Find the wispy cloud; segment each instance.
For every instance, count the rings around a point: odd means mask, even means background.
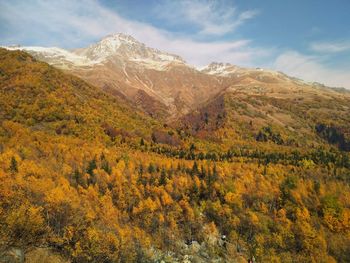
[[[330,86],[337,87],[341,87],[350,88],[350,77],[349,70],[343,70],[326,67],[322,62],[319,57],[315,56],[308,56],[295,51],[288,51],[279,55],[276,59],[273,66],[276,69],[284,72],[292,76],[297,77],[310,82],[316,81]]]
[[[160,29],[148,24],[124,18],[114,11],[105,7],[95,0],[72,1],[68,0],[52,1],[36,0],[28,1],[14,1],[9,2],[0,1],[0,20],[6,22],[9,32],[6,36],[0,36],[1,41],[5,44],[57,45],[63,47],[73,48],[84,46],[112,33],[122,32],[131,35],[150,46],[183,56],[191,64],[202,66],[213,61],[221,61],[244,65],[254,65],[253,60],[268,55],[269,51],[251,46],[251,42],[245,38],[234,41],[221,41],[217,42],[199,41],[187,36],[180,37],[174,33]],[[226,31],[247,19],[251,18],[254,14],[249,11],[239,14],[235,24],[228,24],[229,17],[235,14],[235,9],[229,9],[220,15],[227,25]],[[206,20],[203,14],[212,12],[212,5],[206,7],[202,6],[198,7],[201,11],[192,7],[188,8],[193,14],[193,22],[200,18]],[[218,30],[220,24],[214,25],[217,14],[208,22],[202,31],[213,32]]]
[[[325,53],[337,53],[346,51],[350,51],[350,41],[340,41],[336,42],[315,42],[310,44],[310,47],[313,51]]]
[[[186,23],[198,28],[198,34],[211,35],[223,35],[233,31],[247,20],[248,20],[254,17],[258,14],[258,10],[247,10],[242,12],[238,12],[237,8],[233,7],[232,3],[229,5],[223,1],[214,1],[183,0],[179,1],[169,1],[163,2],[156,7],[154,13],[160,18],[174,24],[181,24]]]

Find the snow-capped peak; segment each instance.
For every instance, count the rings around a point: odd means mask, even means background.
[[[97,43],[92,45],[87,48],[75,50],[74,52],[81,55],[85,56],[93,60],[99,61],[112,60],[116,57],[119,59],[131,61],[149,61],[167,63],[173,62],[182,63],[186,63],[181,57],[164,52],[159,51],[159,50],[147,47],[146,45],[138,41],[131,36],[120,33],[116,33],[118,34],[109,35],[105,37]]]
[[[129,43],[131,44],[136,43],[140,44],[140,42],[138,41],[133,37],[129,35],[122,33],[117,33],[115,34],[111,34],[104,37],[101,41],[117,41],[122,42]]]
[[[212,75],[216,75],[225,76],[235,72],[240,68],[236,66],[229,63],[223,63],[213,62],[201,69],[200,70],[201,72]]]
[[[89,46],[90,47],[75,50],[74,52],[81,55],[88,57],[94,60],[102,61],[111,56],[118,54],[118,50],[123,46],[138,46],[143,45],[130,36],[123,34],[119,33],[117,34],[109,35],[105,37],[98,42]]]

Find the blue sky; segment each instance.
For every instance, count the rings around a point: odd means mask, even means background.
[[[103,0],[84,0],[80,1],[68,0],[8,0],[0,0],[0,45],[19,44],[23,45],[56,46],[67,48],[83,47],[97,41],[105,35],[120,32],[130,34],[140,41],[152,47],[180,55],[192,65],[203,66],[213,61],[226,62],[242,66],[271,68],[310,81],[317,81],[332,86],[342,86],[350,89],[350,0],[335,0],[331,1],[321,0],[283,0],[237,0],[233,1],[183,0],[174,1],[148,0],[111,1]]]

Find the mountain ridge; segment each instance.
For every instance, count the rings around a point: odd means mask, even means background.
[[[174,121],[198,109],[204,103],[224,91],[235,89],[240,86],[250,89],[253,95],[257,89],[264,90],[275,89],[284,91],[278,96],[288,96],[297,90],[303,93],[303,89],[307,90],[311,87],[318,88],[318,87],[329,88],[316,83],[308,83],[280,72],[259,68],[245,68],[227,63],[212,62],[205,67],[198,69],[188,64],[179,56],[148,47],[131,36],[121,33],[105,36],[100,41],[85,48],[76,49],[69,51],[58,48],[26,47],[14,46],[6,48],[11,50],[20,49],[28,52],[39,59],[75,75],[96,86],[108,91],[111,95],[125,98],[134,106],[152,116],[164,120]]]
[[[170,62],[174,61],[178,63],[183,64],[203,73],[213,75],[219,75],[223,76],[228,75],[240,70],[265,71],[276,74],[280,74],[287,75],[284,73],[268,69],[258,68],[245,68],[225,62],[217,62],[215,61],[211,62],[205,66],[197,67],[193,65],[189,65],[182,57],[147,46],[130,35],[122,33],[117,33],[113,34],[110,34],[104,37],[97,42],[89,45],[88,47],[69,49],[65,49],[57,47],[24,46],[18,45],[0,46],[10,50],[22,50],[35,53],[59,53],[68,57],[72,55],[71,62],[74,62],[74,56],[76,56],[75,61],[78,65],[76,66],[83,65],[79,60],[86,60],[85,65],[91,65],[106,62],[107,57],[112,57],[116,55],[123,56],[136,62],[143,56],[136,58],[141,52],[145,59],[149,55],[159,61],[165,61]],[[130,52],[124,54],[125,50],[120,51],[120,47],[128,47]],[[324,84],[316,82],[306,82],[307,84],[311,84],[325,86]],[[302,81],[304,80],[289,76],[287,77]],[[136,51],[139,54],[132,53]],[[131,50],[133,46],[135,50]],[[342,87],[334,87],[338,89]],[[212,70],[219,70],[216,72]]]

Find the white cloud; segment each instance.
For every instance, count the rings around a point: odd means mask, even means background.
[[[311,43],[310,47],[313,51],[325,53],[336,53],[340,52],[349,51],[350,49],[350,42],[341,41],[339,42],[317,42]]]
[[[247,20],[253,18],[258,14],[258,10],[249,10],[239,13],[236,8],[222,1],[180,0],[182,1],[169,1],[159,4],[155,9],[155,13],[158,17],[167,21],[173,24],[182,24],[187,23],[193,26],[197,26],[200,31],[196,33],[207,35],[222,35],[233,31]]]
[[[65,47],[73,47],[84,46],[101,38],[108,34],[122,32],[133,36],[140,41],[150,46],[183,56],[189,63],[198,66],[202,66],[214,61],[228,62],[240,65],[253,65],[255,59],[268,55],[269,51],[251,47],[249,40],[223,41],[219,42],[197,41],[188,37],[180,37],[170,32],[155,27],[151,25],[123,18],[117,13],[103,6],[97,0],[88,0],[76,1],[64,0],[54,1],[35,0],[27,1],[0,2],[0,9],[5,11],[0,13],[0,19],[7,22],[14,32],[10,40],[19,42],[10,44],[21,44],[29,39],[34,39],[32,44],[41,45],[57,45]],[[210,13],[212,7],[199,6],[199,14],[195,9],[191,10],[194,21],[203,15],[203,9]],[[238,20],[235,21],[236,25],[254,16],[254,12],[249,11],[238,14]],[[230,7],[227,11],[220,13],[224,21],[228,20],[236,11]],[[213,16],[203,30],[210,32],[216,30],[213,24],[214,18]],[[227,27],[232,28],[233,24],[227,24]]]
[[[318,57],[304,55],[295,51],[288,51],[279,55],[276,59],[273,66],[277,70],[282,71],[292,76],[311,82],[316,81],[324,84],[329,86],[350,88],[350,76],[349,71],[345,70],[341,70],[327,67],[323,65]]]

